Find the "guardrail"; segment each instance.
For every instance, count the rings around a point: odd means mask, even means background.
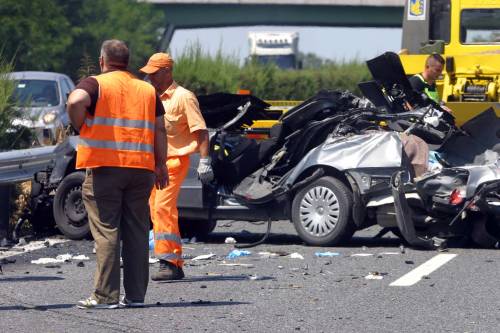
[[[4,152],[0,152],[0,242],[4,243],[7,236],[10,213],[10,195],[13,184],[33,179],[35,173],[39,171],[44,170],[54,165],[56,156],[55,150],[56,146],[49,146]]]
[[[3,152],[0,153],[0,185],[12,184],[32,179],[36,172],[46,169],[54,164],[56,156],[55,150],[56,146],[47,146],[45,147],[41,147]]]

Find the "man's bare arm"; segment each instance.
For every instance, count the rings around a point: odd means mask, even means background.
[[[67,112],[71,123],[74,128],[79,131],[84,122],[86,112],[91,104],[91,99],[89,94],[85,90],[81,89],[76,89],[68,96],[67,107]]]
[[[209,137],[208,130],[204,129],[201,129],[194,132],[196,133],[197,145],[198,145],[201,158],[204,158],[209,156]]]

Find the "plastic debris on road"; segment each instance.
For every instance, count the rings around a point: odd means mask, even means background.
[[[365,275],[365,279],[370,280],[379,280],[383,279],[383,275],[385,275],[378,272],[370,272],[366,277]]]
[[[193,258],[191,260],[195,261],[198,260],[208,260],[214,258],[216,255],[214,253],[210,253],[208,254],[200,255]]]
[[[231,237],[227,237],[225,240],[225,244],[236,244],[237,242],[235,238]]]
[[[234,249],[236,250],[232,250],[227,256],[228,259],[232,259],[243,256],[247,256],[251,254],[251,252],[247,250],[240,250]]]
[[[352,254],[351,257],[362,257],[373,256],[373,254],[369,253],[354,253],[356,254]]]
[[[290,258],[295,259],[299,259],[304,260],[304,257],[299,253],[295,252],[290,254]]]
[[[151,258],[150,256],[149,260],[149,264],[153,264],[159,262],[159,259],[155,258]]]
[[[249,279],[254,281],[257,280],[263,280],[264,278],[260,276],[256,275],[252,275],[248,277]]]
[[[282,256],[286,256],[290,255],[288,253],[283,251],[274,252],[264,251],[260,251],[262,252],[258,252],[258,256],[259,255],[263,258],[268,258]]]
[[[70,259],[77,260],[89,260],[90,258],[85,255],[76,255],[78,256],[74,256]]]
[[[46,238],[45,240],[37,241],[32,241],[28,243],[26,242],[24,238],[21,238],[18,244],[16,244],[13,248],[13,249],[17,249],[21,248],[26,252],[42,249],[47,247],[51,247],[57,244],[64,243],[69,241],[68,239],[54,238]]]
[[[43,264],[41,265],[49,264],[62,263],[67,262],[71,260],[89,260],[89,258],[88,257],[84,255],[80,255],[74,256],[70,254],[61,254],[63,255],[59,255],[55,258],[40,258],[36,260],[32,260],[31,263],[34,264]]]
[[[253,268],[254,266],[253,264],[237,263],[222,263],[218,265],[223,266],[238,267],[242,267]]]
[[[336,252],[333,252],[327,251],[325,252],[315,252],[315,256],[320,257],[329,257],[340,256],[340,253]]]

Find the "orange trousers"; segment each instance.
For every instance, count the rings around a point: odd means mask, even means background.
[[[181,185],[188,172],[190,159],[188,155],[184,156],[175,156],[167,158],[167,163],[169,179],[169,185],[161,190],[153,188],[149,201],[151,218],[153,223],[154,237],[155,241],[154,252],[155,256],[159,259],[166,260],[180,267],[183,265],[181,236],[179,230],[178,219],[177,200],[180,190]]]

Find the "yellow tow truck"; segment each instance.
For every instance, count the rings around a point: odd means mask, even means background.
[[[441,79],[436,82],[441,98],[453,112],[459,125],[488,108],[493,107],[500,116],[500,0],[406,0],[403,24],[403,39],[400,57],[406,72],[409,75],[420,73],[424,67],[425,60],[430,53],[441,53],[446,60],[446,65]]]

